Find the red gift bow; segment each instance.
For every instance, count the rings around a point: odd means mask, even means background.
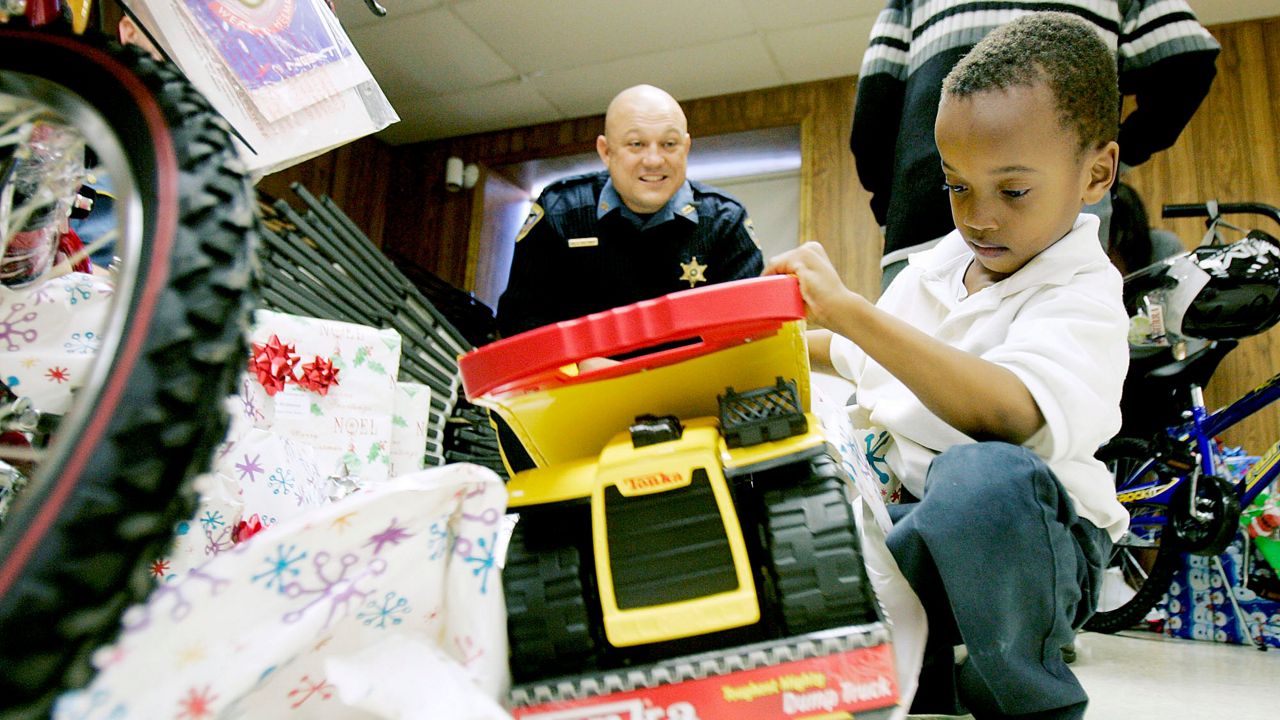
[[[330,360],[316,356],[313,362],[302,366],[302,377],[296,377],[294,371],[301,359],[295,352],[295,345],[282,343],[274,333],[266,344],[253,343],[249,366],[269,396],[273,396],[291,382],[300,385],[305,389],[325,396],[331,386],[338,384],[338,369],[334,368]]]
[[[235,543],[241,543],[246,541],[252,536],[265,529],[260,520],[259,515],[255,513],[246,520],[241,520],[234,528],[232,532],[232,541]]]
[[[330,386],[338,384],[338,369],[333,367],[332,361],[316,356],[314,361],[302,366],[302,376],[295,381],[305,389],[316,392],[322,396],[326,396]]]
[[[258,381],[262,384],[268,395],[272,396],[283,389],[286,382],[293,379],[293,369],[301,359],[294,352],[294,344],[283,344],[274,333],[267,344],[253,343],[249,369],[256,374]]]

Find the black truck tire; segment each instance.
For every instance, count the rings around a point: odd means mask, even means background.
[[[879,619],[876,601],[865,569],[846,482],[833,458],[823,454],[810,462],[772,471],[790,473],[792,478],[770,478],[769,488],[763,493],[764,515],[763,536],[767,558],[766,574],[780,607],[781,621],[788,636],[832,628],[874,622]]]
[[[598,647],[587,596],[593,587],[584,581],[581,550],[572,541],[564,525],[550,518],[522,517],[515,527],[508,546],[503,578],[508,618],[508,634],[513,678],[518,682],[537,680],[561,674],[585,672],[594,669]]]

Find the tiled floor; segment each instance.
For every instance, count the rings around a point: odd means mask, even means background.
[[[1114,635],[1083,633],[1077,638],[1078,658],[1072,667],[1090,695],[1089,720],[1167,719],[1172,720],[1275,720],[1280,714],[1280,648],[1263,652],[1251,647],[1169,639],[1153,633],[1131,632]]]
[[[1275,720],[1280,717],[1280,648],[1263,652],[1250,647],[1168,639],[1153,633],[1127,632],[1114,635],[1083,633],[1077,639],[1078,658],[1072,666],[1090,696],[1087,720]]]

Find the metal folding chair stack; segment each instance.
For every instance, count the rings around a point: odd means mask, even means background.
[[[300,212],[281,199],[268,202],[263,195],[259,202],[264,221],[264,246],[261,250],[263,304],[271,309],[294,314],[398,330],[403,340],[399,379],[429,386],[432,392],[425,461],[429,467],[446,463],[445,429],[458,404],[460,383],[456,358],[473,346],[357,227],[328,196],[315,197],[298,182],[290,186],[304,205]]]

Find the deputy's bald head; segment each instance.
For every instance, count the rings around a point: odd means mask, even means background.
[[[597,152],[609,171],[614,186],[626,206],[636,213],[649,214],[659,211],[686,181],[687,157],[691,142],[684,113],[674,98],[663,90],[649,85],[639,85],[621,91],[609,105],[606,114],[605,133],[597,137]]]
[[[666,91],[651,85],[637,85],[619,92],[609,104],[605,119],[605,136],[612,138],[618,136],[636,123],[650,124],[658,122],[671,126],[682,134],[687,133],[687,120],[678,102]]]

